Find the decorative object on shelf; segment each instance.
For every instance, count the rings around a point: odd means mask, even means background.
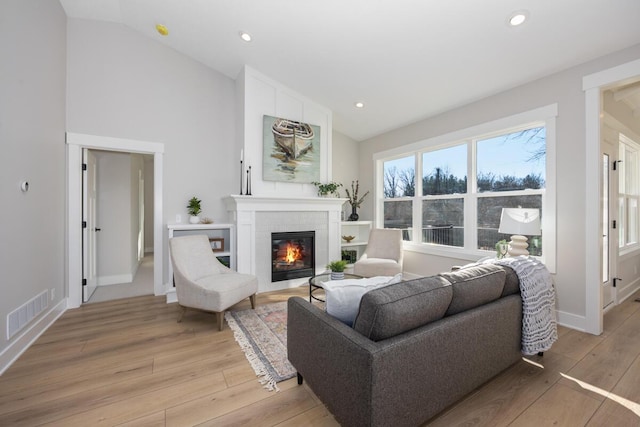
[[[209,241],[211,245],[213,253],[214,252],[223,252],[224,250],[224,238],[209,238]]]
[[[263,115],[263,165],[262,174],[265,181],[307,183],[320,179],[320,163],[321,139],[320,135],[321,127],[284,118]]]
[[[529,253],[527,249],[528,245],[526,236],[538,236],[541,234],[540,219],[540,213],[539,209],[517,208],[502,208],[500,224],[498,232],[504,234],[512,234],[508,252],[511,257],[522,255],[528,256]]]
[[[355,236],[350,235],[348,236],[342,236],[342,239],[346,241],[348,243],[352,241],[355,237]]]
[[[214,222],[214,220],[208,217],[203,217],[201,221],[202,224],[213,224]]]
[[[350,221],[357,221],[359,218],[357,211],[364,199],[369,193],[368,190],[362,197],[358,198],[359,186],[359,182],[357,179],[356,181],[352,181],[351,186],[351,194],[346,187],[345,190],[349,203],[352,208],[352,212],[348,219]]]
[[[247,172],[247,190],[246,195],[252,195],[251,190],[251,166],[249,166]]]
[[[344,270],[347,265],[347,261],[343,260],[339,260],[337,261],[331,261],[326,267],[331,270],[331,275],[330,273],[331,280],[340,280],[344,279]]]
[[[188,213],[190,216],[189,222],[192,224],[196,224],[200,223],[200,219],[198,215],[201,213],[201,200],[200,200],[194,196],[189,200],[189,204],[187,205]]]
[[[342,250],[341,253],[342,260],[346,261],[348,264],[352,264],[356,262],[357,260],[357,251],[355,250]]]
[[[342,183],[337,183],[332,181],[325,184],[316,181],[310,182],[317,187],[317,192],[318,196],[322,197],[326,197],[330,195],[335,197],[339,197],[338,188],[342,186]]]
[[[508,249],[508,245],[507,241],[503,239],[503,240],[498,241],[495,246],[497,255],[496,254],[497,259],[501,259],[505,257],[507,253]]]

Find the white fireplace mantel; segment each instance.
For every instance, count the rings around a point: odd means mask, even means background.
[[[224,198],[225,203],[228,211],[320,211],[335,211],[340,213],[344,204],[349,200],[345,198],[319,197],[290,197],[258,196],[231,195]]]
[[[316,236],[316,268],[317,272],[324,271],[324,266],[331,260],[341,259],[340,250],[340,227],[342,207],[349,200],[345,198],[254,196],[231,195],[224,198],[227,210],[231,213],[232,221],[236,224],[237,252],[237,272],[258,275],[260,292],[285,288],[299,285],[283,282],[271,283],[271,276],[266,274],[266,266],[270,264],[270,254],[263,251],[268,252],[269,245],[265,245],[262,239],[263,230],[260,224],[261,213],[272,213],[269,217],[269,225],[281,231],[306,231],[297,229],[301,227],[317,227],[323,230],[322,237]],[[312,222],[303,226],[291,219],[299,219],[303,220],[306,216],[315,218]],[[274,217],[273,213],[283,213]]]

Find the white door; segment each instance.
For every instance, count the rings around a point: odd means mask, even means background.
[[[602,233],[601,254],[601,269],[602,275],[601,279],[603,294],[602,304],[604,309],[615,302],[615,292],[614,283],[616,273],[618,248],[617,223],[617,164],[617,151],[615,146],[611,143],[605,140],[601,143],[601,187],[602,191],[601,198],[601,229]]]
[[[87,149],[83,149],[83,164],[87,166],[83,172],[83,302],[87,302],[95,291],[97,286],[97,235],[100,230],[97,226],[96,222],[97,204],[97,162],[95,154]]]

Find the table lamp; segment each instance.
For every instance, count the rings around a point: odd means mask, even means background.
[[[540,220],[540,214],[539,209],[521,208],[502,208],[500,224],[498,232],[505,234],[511,234],[511,240],[509,243],[509,256],[513,257],[521,255],[529,255],[528,249],[527,236],[541,235]]]

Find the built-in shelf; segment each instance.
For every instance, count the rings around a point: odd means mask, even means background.
[[[341,240],[342,259],[349,259],[350,261],[349,266],[362,255],[366,247],[372,225],[372,221],[341,221]],[[342,236],[355,236],[353,240],[349,242],[345,241]]]

